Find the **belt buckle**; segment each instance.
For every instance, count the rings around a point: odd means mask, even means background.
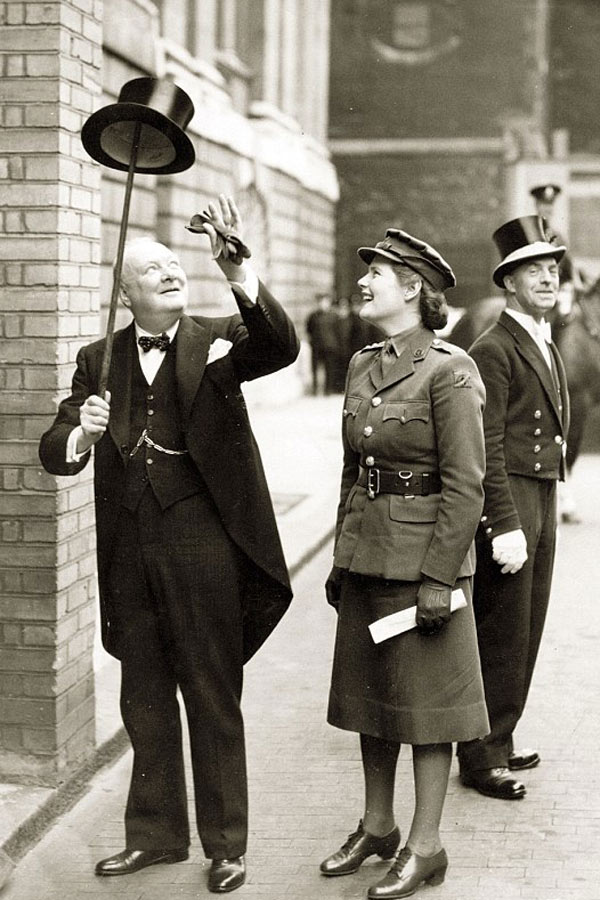
[[[404,487],[408,489],[410,480],[413,476],[413,472],[410,470],[400,470],[398,473],[398,477],[405,482]],[[409,499],[413,499],[415,495],[413,494],[404,494],[405,498]]]
[[[367,495],[369,499],[374,500],[380,489],[380,476],[379,469],[370,467],[367,471]]]

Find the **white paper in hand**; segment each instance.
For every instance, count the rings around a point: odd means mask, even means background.
[[[416,614],[417,608],[416,605],[384,617],[376,621],[368,626],[374,642],[378,643],[416,627]],[[452,591],[451,600],[451,612],[467,606],[467,602],[464,593],[461,589],[456,589]]]

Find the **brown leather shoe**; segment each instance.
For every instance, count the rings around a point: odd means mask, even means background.
[[[521,750],[511,752],[508,758],[508,767],[511,771],[515,771],[535,768],[540,762],[540,755],[534,750],[528,748]]]
[[[321,874],[328,876],[335,876],[351,874],[355,872],[369,856],[376,854],[385,859],[391,859],[400,843],[400,833],[397,826],[385,836],[379,837],[364,831],[362,818],[355,833],[350,834],[347,840],[339,850],[324,860],[320,866]]]
[[[171,850],[127,850],[98,862],[95,868],[95,874],[101,876],[113,876],[130,874],[152,865],[164,863],[169,864],[179,862],[187,859],[189,855],[187,848]]]
[[[431,857],[423,857],[413,852],[409,847],[405,845],[387,874],[382,880],[369,888],[367,896],[372,900],[394,900],[412,895],[423,882],[433,886],[441,884],[444,880],[448,864],[447,852],[443,849]]]
[[[493,768],[470,771],[461,771],[460,776],[463,785],[474,788],[482,794],[496,799],[513,800],[524,798],[526,791],[524,784],[512,777],[508,768],[504,767]]]
[[[213,859],[210,868],[208,878],[208,888],[210,892],[223,893],[232,891],[241,886],[245,881],[246,873],[244,856],[228,859]]]

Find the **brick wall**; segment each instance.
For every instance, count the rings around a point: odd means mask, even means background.
[[[55,785],[90,752],[94,739],[94,706],[91,655],[93,638],[95,554],[91,470],[74,479],[55,478],[42,471],[36,451],[40,435],[53,418],[58,399],[67,392],[78,347],[97,336],[99,325],[98,271],[100,226],[99,173],[84,152],[78,135],[98,93],[101,56],[101,4],[90,0],[0,3],[0,72],[3,96],[0,142],[0,227],[4,235],[0,251],[0,408],[0,707],[0,777]]]

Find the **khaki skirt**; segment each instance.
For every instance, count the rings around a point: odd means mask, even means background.
[[[378,619],[416,604],[419,583],[395,581],[346,572],[342,583],[328,712],[328,722],[339,728],[366,734],[401,743],[420,744],[466,741],[486,736],[489,730],[471,600],[471,579],[460,579],[457,584],[464,592],[469,605],[453,613],[450,620],[438,634],[426,636],[413,629],[375,645],[367,626]]]

